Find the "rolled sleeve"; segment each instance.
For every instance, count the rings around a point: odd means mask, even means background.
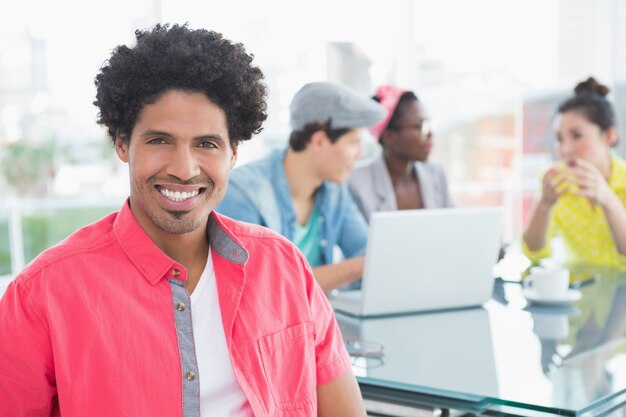
[[[344,341],[335,318],[334,313],[325,295],[319,286],[315,285],[313,289],[310,302],[312,317],[315,317],[315,343],[316,365],[316,382],[318,386],[332,381],[345,374],[351,367],[349,356],[345,347]]]
[[[521,244],[524,255],[532,262],[535,263],[541,259],[546,258],[551,256],[551,247],[548,242],[543,248],[536,250],[531,250],[526,243],[524,238],[521,239]]]

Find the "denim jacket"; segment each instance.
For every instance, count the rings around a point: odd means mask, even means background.
[[[228,189],[222,202],[217,206],[216,211],[238,220],[262,225],[274,230],[291,240],[296,221],[296,216],[283,164],[286,150],[275,150],[263,159],[238,167],[231,173]],[[315,203],[320,210],[322,258],[324,264],[334,263],[333,254],[335,246],[339,247],[345,258],[364,255],[367,237],[367,224],[354,203],[346,185],[325,181],[315,193]]]

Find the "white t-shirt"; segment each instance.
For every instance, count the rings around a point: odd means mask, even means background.
[[[198,283],[191,296],[191,308],[193,333],[199,373],[201,417],[229,417],[233,416],[242,417],[253,417],[253,413],[249,403],[234,374],[226,341],[219,304],[214,270],[210,250],[207,263]]]

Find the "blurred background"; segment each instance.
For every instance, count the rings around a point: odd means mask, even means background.
[[[106,2],[22,0],[4,8],[0,14],[0,286],[45,248],[57,242],[77,228],[119,208],[128,193],[127,168],[117,160],[103,129],[96,125],[94,76],[115,45],[133,43],[135,28],[148,28],[158,22],[184,23],[221,32],[228,38],[244,44],[264,72],[269,90],[269,118],[262,133],[241,147],[238,165],[260,157],[273,148],[286,145],[289,132],[288,108],[292,95],[306,82],[324,80],[344,83],[370,96],[381,83],[391,83],[415,91],[435,123],[433,159],[445,165],[454,199],[459,206],[503,205],[506,211],[503,240],[517,243],[538,188],[540,175],[553,158],[552,116],[559,102],[570,95],[576,82],[592,75],[610,87],[619,121],[626,121],[626,0],[405,0],[275,1],[110,0]],[[370,136],[364,141],[368,158],[379,150]],[[624,158],[626,151],[623,139],[615,151]],[[626,133],[620,122],[621,137]]]

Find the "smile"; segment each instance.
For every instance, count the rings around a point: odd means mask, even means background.
[[[198,189],[190,192],[185,192],[175,191],[169,190],[165,188],[159,187],[158,191],[164,196],[170,200],[177,202],[181,202],[194,197],[198,195],[201,192]]]

